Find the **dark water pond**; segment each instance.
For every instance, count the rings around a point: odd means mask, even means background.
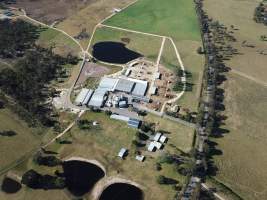
[[[100,200],[142,200],[144,199],[142,190],[134,186],[129,184],[119,183],[115,183],[106,188],[101,195],[99,199]]]
[[[21,184],[18,182],[14,180],[9,178],[5,178],[3,181],[1,188],[2,190],[3,191],[7,193],[14,193],[18,192],[21,188]]]
[[[96,165],[87,162],[79,161],[75,161],[67,161],[63,163],[64,177],[65,175],[66,180],[66,184],[68,189],[73,195],[77,196],[81,196],[90,191],[98,180],[105,176],[105,172],[99,167]]]
[[[93,56],[97,59],[101,61],[107,62],[109,63],[124,64],[130,61],[142,56],[142,55],[127,48],[126,48],[125,44],[118,42],[104,41],[106,42],[102,42],[96,43],[93,47]]]

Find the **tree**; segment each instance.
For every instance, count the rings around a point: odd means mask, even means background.
[[[31,170],[28,171],[24,174],[23,174],[22,178],[21,183],[26,185],[27,186],[31,188],[38,189],[36,188],[40,188],[42,181],[42,175],[31,169]]]
[[[160,176],[157,177],[157,183],[160,184],[176,184],[179,182],[174,179],[165,177],[165,176],[160,175]]]
[[[202,54],[205,53],[202,48],[203,47],[198,47],[197,52],[198,54]]]

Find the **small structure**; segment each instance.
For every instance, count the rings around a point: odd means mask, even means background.
[[[148,86],[148,82],[146,81],[138,81],[137,83],[136,81],[134,88],[132,92],[133,95],[138,96],[145,96],[145,95],[147,91]]]
[[[156,72],[158,73],[155,73],[155,79],[160,79],[161,77],[161,76],[160,72]]]
[[[143,162],[145,158],[145,156],[141,155],[137,155],[136,157],[136,161],[137,160],[141,162]]]
[[[118,103],[120,109],[121,108],[127,108],[128,104],[127,105],[127,101],[121,101]]]
[[[132,70],[131,69],[127,69],[125,73],[125,77],[126,75],[128,77],[131,73]]]
[[[118,158],[119,156],[122,160],[127,154],[128,150],[125,148],[121,148],[121,149],[118,154]]]
[[[157,142],[159,141],[162,135],[161,133],[156,133],[156,135],[155,135],[153,140]]]
[[[155,147],[159,150],[161,149],[163,145],[159,142],[153,141],[155,142],[153,142]]]
[[[128,126],[134,128],[139,128],[139,127],[141,123],[141,121],[136,119],[130,118],[128,122]]]
[[[131,119],[130,118],[125,116],[116,114],[113,114],[109,117],[112,119],[119,120],[127,122]]]
[[[93,126],[96,126],[100,124],[96,121],[93,121]]]
[[[157,87],[153,85],[153,87],[152,85],[149,91],[150,94],[152,95],[156,95],[157,93]]]
[[[167,141],[167,137],[163,135],[162,135],[159,140],[159,142],[164,143]]]
[[[154,144],[154,142],[151,142],[148,147],[148,151],[150,152],[154,152],[156,148]]]

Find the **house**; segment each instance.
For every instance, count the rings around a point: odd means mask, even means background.
[[[161,133],[156,133],[156,135],[155,135],[153,140],[157,142],[158,142],[160,138],[162,135]]]
[[[163,135],[162,135],[159,140],[161,143],[165,143],[167,141],[167,137]]]
[[[156,146],[155,148],[154,142],[151,142],[148,147],[148,151],[153,152],[156,150]]]
[[[137,155],[136,157],[136,161],[137,160],[141,162],[143,162],[145,158],[145,156],[141,155]]]
[[[127,154],[128,150],[125,148],[121,148],[121,149],[118,154],[118,158],[119,157],[123,159]]]

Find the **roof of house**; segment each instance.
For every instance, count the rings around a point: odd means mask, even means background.
[[[119,157],[123,158],[127,152],[128,150],[125,148],[121,148],[121,149],[118,154],[118,158]]]
[[[143,162],[145,158],[145,156],[141,155],[137,155],[136,158],[136,160]]]
[[[163,135],[162,135],[159,140],[161,143],[165,143],[167,139],[167,137]]]
[[[156,135],[154,137],[154,141],[159,141],[159,140],[162,135],[162,133],[156,133]]]
[[[154,144],[154,142],[151,142],[148,147],[148,151],[152,152],[152,150],[153,152],[155,148],[156,148]]]

